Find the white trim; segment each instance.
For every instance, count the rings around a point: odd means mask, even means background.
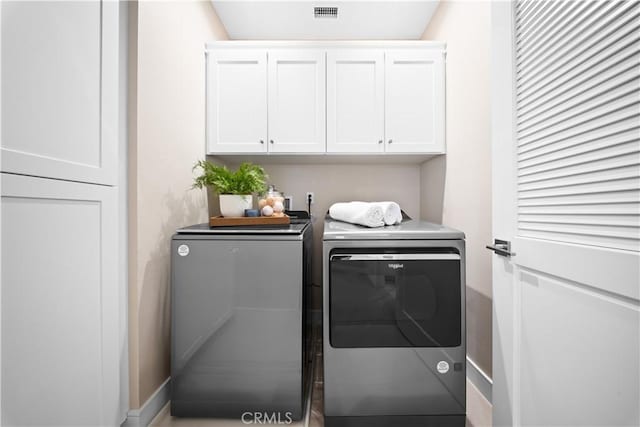
[[[413,48],[417,48],[422,49],[426,48],[441,49],[446,49],[446,42],[415,40],[389,41],[380,40],[362,41],[288,41],[284,40],[252,41],[228,40],[230,41],[221,41],[209,42],[205,44],[205,49],[208,50],[224,48],[230,48],[234,49],[241,48],[288,48],[292,47],[311,48],[372,48],[376,49],[385,48],[400,48],[404,49]]]
[[[490,401],[489,403],[475,385],[467,377],[466,382],[466,413],[467,421],[466,425],[483,426],[492,426],[492,405]]]
[[[119,312],[120,332],[119,336],[120,366],[120,382],[119,393],[118,422],[126,420],[129,401],[129,360],[128,337],[128,189],[128,98],[128,46],[129,38],[128,23],[129,15],[127,2],[123,0],[118,0],[119,12],[119,38],[118,55],[119,59],[118,82],[119,91],[118,108],[118,182],[117,186],[118,196],[118,227],[119,241],[118,252],[120,269],[118,282],[119,286]]]
[[[493,382],[491,378],[468,356],[466,358],[467,378],[476,388],[489,403],[492,403],[492,390]]]
[[[517,194],[516,183],[517,170],[515,148],[515,65],[514,18],[513,2],[491,2],[491,67],[490,71],[491,93],[492,185],[492,233],[495,237],[513,242],[517,221],[514,207]],[[492,375],[492,420],[495,425],[514,425],[516,420],[515,405],[519,404],[515,396],[516,392],[512,386],[516,370],[514,348],[518,336],[514,319],[515,301],[519,286],[514,286],[514,276],[512,264],[503,257],[492,256],[493,271],[492,292],[492,366],[494,367]]]
[[[298,165],[303,164],[421,164],[436,156],[439,156],[445,153],[418,153],[410,154],[383,152],[375,153],[371,152],[365,153],[348,152],[338,153],[311,153],[289,154],[276,153],[272,152],[268,153],[230,153],[222,153],[208,154],[228,163],[229,164],[239,164],[246,161],[265,164],[293,164]]]
[[[127,418],[121,425],[121,427],[147,427],[162,409],[169,401],[170,397],[170,378],[168,378],[151,396],[139,409],[128,410]]]
[[[2,332],[2,321],[1,323],[2,313],[1,309],[2,303],[2,265],[1,261],[2,257],[2,247],[1,243],[2,239],[0,237],[0,425],[2,421],[2,386],[1,388],[2,380]],[[2,147],[2,114],[1,107],[2,103],[1,84],[0,87],[0,147]],[[2,236],[2,214],[1,216],[2,208],[1,196],[0,199],[0,236]],[[1,24],[2,20],[2,6],[0,3],[0,47],[2,38],[1,36],[2,32]],[[1,59],[2,55],[0,53],[0,83],[1,81],[1,75],[2,63]],[[2,173],[0,173],[0,191],[2,188]],[[0,148],[0,166],[2,163],[2,151]]]

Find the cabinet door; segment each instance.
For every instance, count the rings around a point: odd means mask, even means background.
[[[363,49],[357,50],[346,49],[327,52],[327,151],[342,153],[367,153],[384,152],[384,81],[383,77],[384,61],[384,51]]]
[[[112,185],[117,184],[118,106],[118,13],[119,3],[110,1],[54,2],[37,2],[3,1],[1,7],[2,120],[2,171],[37,176]]]
[[[207,52],[207,150],[208,154],[225,153],[258,153],[267,151],[267,53],[263,50],[238,50],[216,50]]]
[[[445,108],[444,77],[444,60],[442,51],[427,51],[414,50],[410,51],[387,51],[385,58],[385,152],[420,153],[443,153],[445,148],[444,139]]]
[[[270,51],[268,55],[268,93],[269,151],[285,153],[321,153],[325,151],[325,52],[317,50],[282,50],[278,51]]]
[[[2,257],[1,305],[2,425],[119,425],[121,421],[118,412],[120,346],[119,342],[117,230],[116,188],[57,180],[29,177],[2,173],[1,228]]]

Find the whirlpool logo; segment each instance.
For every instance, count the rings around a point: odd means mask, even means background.
[[[400,269],[404,268],[404,265],[400,263],[390,263],[389,262],[388,267],[394,270]]]

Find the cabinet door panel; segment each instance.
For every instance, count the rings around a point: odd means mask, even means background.
[[[267,52],[260,50],[215,50],[207,53],[207,150],[209,154],[224,153],[258,153],[267,151]]]
[[[2,1],[1,6],[2,122],[2,171],[38,176],[113,185],[117,182],[118,22],[118,2],[85,1],[37,2]]]
[[[368,153],[383,152],[384,148],[383,140],[384,136],[384,91],[383,66],[384,52],[377,50],[336,50],[328,52],[327,57],[327,152],[333,152]]]
[[[1,297],[2,351],[2,425],[119,425],[119,341],[117,231],[117,188],[6,174],[2,174],[2,201],[1,205],[2,275]]]
[[[269,152],[308,153],[321,153],[325,151],[325,55],[324,51],[312,50],[269,51],[269,78],[268,102],[269,108]]]
[[[385,151],[410,153],[414,152],[431,153],[444,152],[444,64],[442,51],[417,51],[390,51],[386,53],[385,62],[385,128],[386,144]]]

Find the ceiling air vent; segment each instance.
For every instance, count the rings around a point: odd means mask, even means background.
[[[338,8],[336,7],[314,7],[314,17],[317,18],[337,18],[338,12]]]

